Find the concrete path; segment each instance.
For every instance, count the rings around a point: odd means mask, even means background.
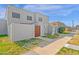
[[[31,55],[33,54],[34,51],[36,54],[43,55],[55,55],[67,42],[73,37],[65,37],[60,39],[59,39],[44,47],[38,47],[34,48],[31,52],[26,53],[27,56],[28,54]],[[32,54],[31,54],[31,53],[32,53]]]
[[[79,50],[79,46],[77,45],[70,44],[66,44],[64,47],[70,48],[75,50]]]
[[[53,39],[48,38],[44,37],[37,37],[45,41],[41,42],[40,41],[39,47],[44,47],[57,40],[59,40],[57,38]]]

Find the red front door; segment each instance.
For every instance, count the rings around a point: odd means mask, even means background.
[[[40,35],[40,27],[41,26],[37,25],[35,27],[35,37],[41,36]]]

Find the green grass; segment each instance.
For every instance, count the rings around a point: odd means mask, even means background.
[[[7,42],[3,43],[5,42],[0,42],[0,46],[6,46],[10,44],[10,43]]]
[[[0,55],[18,55],[26,52],[39,45],[39,43],[43,40],[36,38],[34,38],[26,40],[27,39],[15,42],[12,42],[4,37],[1,39],[5,41],[1,41],[0,44]]]
[[[33,39],[25,40],[18,41],[15,43],[21,47],[23,47],[27,50],[31,50],[33,47],[38,46],[41,41],[41,39],[35,38],[31,38]]]
[[[60,35],[56,34],[53,35],[49,34],[48,36],[47,34],[47,38],[52,38],[50,39],[56,38]]]
[[[4,40],[0,42],[0,55],[16,55],[21,54],[30,50],[35,47],[39,45],[39,43],[43,40],[36,38],[34,38],[26,40],[27,39],[15,42],[12,42],[4,37],[0,39],[0,40]]]
[[[79,50],[75,50],[70,48],[63,47],[57,54],[58,55],[79,55]]]
[[[0,34],[0,37],[7,37],[9,35],[5,34]]]
[[[24,53],[26,51],[25,48],[19,46],[15,43],[9,40],[8,38],[9,37],[5,35],[1,35],[0,40],[0,55],[16,55]]]
[[[12,42],[0,42],[0,55],[17,55],[22,53],[25,52],[25,49]]]
[[[69,32],[63,32],[60,34],[69,34]]]
[[[21,54],[30,50],[35,47],[39,45],[40,42],[42,42],[42,40],[37,38],[28,39],[27,41],[27,39],[15,42],[12,42],[6,38],[6,35],[2,35],[4,36],[1,35],[1,38],[0,41],[1,39],[0,44],[0,55],[14,55]]]

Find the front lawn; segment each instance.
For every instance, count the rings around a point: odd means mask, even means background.
[[[0,42],[0,55],[15,55],[20,54],[26,51],[25,50],[25,49],[21,47],[14,43],[8,42]]]
[[[75,50],[70,48],[63,47],[57,54],[58,55],[79,55],[79,50]]]
[[[10,41],[8,37],[1,37],[0,40],[0,55],[15,55],[24,54],[26,52],[39,45],[40,42],[42,42],[42,40],[37,38],[34,38],[26,40],[27,39],[15,42]]]
[[[24,53],[26,51],[25,48],[19,46],[15,43],[10,41],[8,37],[1,37],[0,40],[0,55],[15,55]]]
[[[0,34],[0,37],[7,37],[9,35],[5,34]]]
[[[75,35],[68,43],[70,44],[79,45],[79,35]]]

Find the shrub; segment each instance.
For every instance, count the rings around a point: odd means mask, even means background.
[[[65,29],[65,27],[60,27],[58,31],[59,33],[63,33]]]

